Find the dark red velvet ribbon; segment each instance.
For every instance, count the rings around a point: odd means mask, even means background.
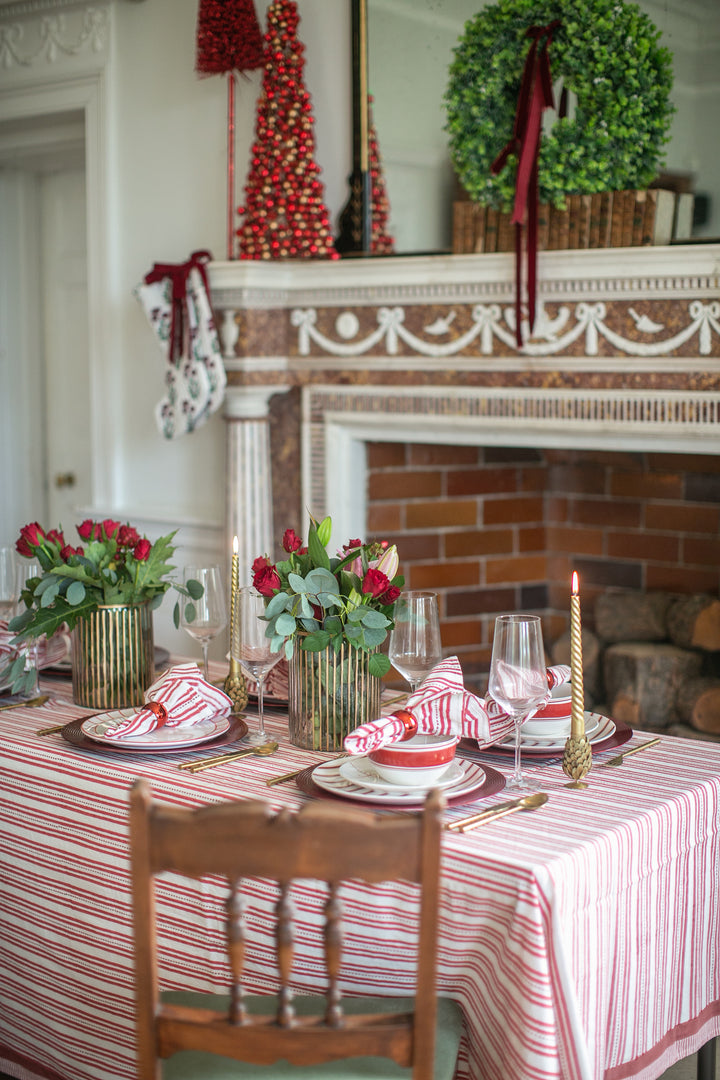
[[[521,84],[512,137],[490,167],[495,175],[503,168],[509,155],[513,153],[518,156],[515,199],[512,220],[515,226],[516,288],[516,339],[518,347],[522,348],[521,303],[522,271],[522,225],[527,220],[528,300],[529,323],[531,331],[534,327],[536,312],[538,189],[538,165],[542,112],[545,108],[553,107],[552,84],[548,51],[554,31],[560,24],[558,19],[547,25],[531,27],[525,35],[533,40],[526,59]]]
[[[180,264],[155,263],[152,269],[144,278],[145,284],[151,284],[169,278],[172,284],[171,303],[171,324],[169,360],[172,362],[181,355],[185,334],[185,311],[187,282],[190,272],[194,268],[200,272],[205,289],[209,297],[209,286],[206,268],[206,264],[212,260],[212,254],[206,250],[200,250],[192,253],[188,261]]]

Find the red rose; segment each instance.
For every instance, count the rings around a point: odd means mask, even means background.
[[[100,538],[100,526],[90,519],[86,519],[76,528],[80,538],[86,541]]]
[[[274,565],[270,563],[269,559],[261,556],[255,559],[252,566],[253,574],[253,584],[257,591],[263,596],[270,597],[280,588],[281,582]]]
[[[152,546],[150,542],[147,538],[142,538],[137,541],[133,550],[134,558],[138,561],[145,561],[148,559]]]
[[[391,587],[390,582],[386,575],[380,571],[374,568],[369,568],[366,573],[361,586],[362,592],[370,595],[375,599],[381,596]]]
[[[65,539],[61,531],[53,529],[47,533],[46,539],[56,544],[60,548],[65,547]]]
[[[302,546],[302,540],[298,537],[293,529],[290,528],[285,531],[283,538],[283,547],[286,552],[291,553],[299,550]]]
[[[120,523],[111,519],[105,519],[102,524],[106,539],[111,539],[115,537],[115,535],[120,527]]]
[[[343,552],[347,554],[363,546],[360,539],[349,540],[343,547]]]
[[[394,603],[400,595],[401,591],[399,587],[391,585],[379,598],[381,604],[386,605]]]
[[[136,529],[128,525],[122,525],[119,529],[117,537],[117,541],[118,545],[128,547],[134,547],[140,539],[140,537]]]
[[[16,549],[18,553],[26,557],[32,558],[34,554],[33,548],[40,547],[45,536],[44,531],[38,522],[34,522],[21,528],[20,533],[20,537],[16,544]]]
[[[84,552],[82,547],[73,547],[67,543],[60,551],[60,557],[66,562],[68,562],[69,558],[75,555],[82,556]]]

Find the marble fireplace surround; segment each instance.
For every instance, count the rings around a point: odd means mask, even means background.
[[[241,567],[248,567],[257,553],[274,551],[277,530],[291,523],[283,493],[289,491],[317,516],[332,513],[335,537],[365,534],[365,447],[371,441],[720,453],[720,244],[654,248],[551,252],[539,256],[539,317],[532,337],[520,352],[514,344],[514,260],[508,255],[406,257],[315,262],[214,262],[210,267],[210,285],[227,368],[227,531],[239,537]],[[269,420],[272,406],[288,393],[283,425],[271,448]]]

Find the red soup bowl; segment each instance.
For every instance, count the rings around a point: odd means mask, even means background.
[[[430,786],[441,777],[451,764],[455,756],[457,737],[451,736],[417,735],[408,740],[379,748],[368,755],[378,773],[389,782],[404,786]]]
[[[522,733],[535,737],[550,737],[567,735],[570,731],[571,710],[571,691],[569,683],[563,683],[553,688],[549,702],[522,725]]]

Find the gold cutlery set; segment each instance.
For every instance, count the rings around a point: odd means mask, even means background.
[[[466,832],[485,824],[518,811],[536,809],[548,802],[548,795],[544,792],[537,792],[505,803],[501,803],[461,819],[446,824],[445,828],[449,831]]]

